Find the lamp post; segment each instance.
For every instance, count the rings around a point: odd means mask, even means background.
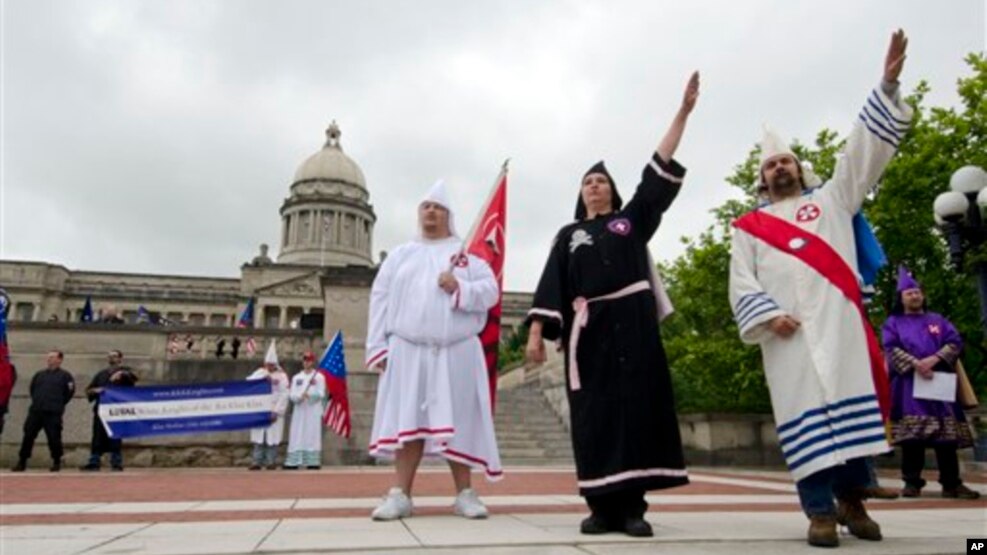
[[[933,205],[935,221],[943,230],[947,239],[951,263],[956,271],[961,272],[965,253],[969,250],[983,245],[987,240],[987,173],[981,168],[973,165],[963,167],[952,174],[950,181],[950,190],[939,195],[935,200]],[[987,338],[987,262],[979,261],[975,264],[975,268],[980,304],[980,323]]]

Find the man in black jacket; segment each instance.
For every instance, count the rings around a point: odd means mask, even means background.
[[[75,390],[74,380],[71,374],[62,368],[63,355],[62,351],[52,350],[47,355],[47,368],[36,373],[31,380],[30,388],[31,403],[23,430],[24,434],[20,449],[18,462],[11,470],[15,472],[25,471],[28,460],[31,456],[35,440],[42,428],[45,432],[52,460],[51,472],[60,472],[63,452],[62,441],[62,422],[66,404],[71,400]]]
[[[130,387],[136,384],[138,377],[132,372],[130,368],[122,365],[123,355],[121,351],[113,350],[108,353],[108,367],[97,373],[92,379],[86,390],[87,399],[93,404],[93,418],[91,452],[88,463],[79,468],[84,471],[99,471],[101,464],[101,458],[104,453],[110,453],[110,465],[114,471],[123,471],[122,444],[120,439],[111,438],[99,416],[99,396],[106,387]]]

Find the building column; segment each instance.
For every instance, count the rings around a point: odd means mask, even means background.
[[[286,319],[287,313],[286,307],[282,305],[278,307],[279,309],[279,326],[278,324],[279,329],[286,329],[287,325]]]
[[[336,218],[334,224],[334,228],[337,246],[342,246],[343,243],[342,238],[342,221],[345,216],[343,211],[336,211]]]
[[[296,211],[292,211],[290,214],[291,223],[289,229],[289,245],[292,247],[296,247],[298,243],[298,229],[300,226],[300,212]]]

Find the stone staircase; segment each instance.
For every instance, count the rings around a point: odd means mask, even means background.
[[[498,391],[497,408],[495,418],[495,426],[502,463],[506,466],[533,465],[545,466],[552,465],[573,465],[573,457],[570,436],[566,426],[550,405],[536,382]]]

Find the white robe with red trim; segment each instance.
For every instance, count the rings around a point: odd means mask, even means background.
[[[438,287],[439,274],[450,269],[451,262],[461,249],[461,240],[452,238],[437,241],[417,240],[399,247],[390,253],[380,268],[371,291],[366,363],[369,369],[387,363],[379,382],[369,450],[372,456],[389,459],[406,441],[425,439],[425,454],[441,456],[483,470],[490,480],[500,478],[502,471],[495,436],[486,366],[478,335],[485,325],[488,310],[497,302],[499,294],[496,280],[488,264],[475,256],[460,257],[453,271],[459,282],[459,290],[451,296]]]
[[[733,228],[729,299],[743,342],[760,345],[781,448],[794,479],[799,480],[825,468],[839,465],[850,459],[889,451],[877,400],[862,319],[857,307],[832,283],[796,257],[776,249],[743,230]],[[765,206],[759,209],[796,225],[826,241],[857,273],[857,259],[852,220],[895,152],[908,127],[912,112],[897,95],[892,99],[876,88],[867,100],[829,182],[800,196]],[[790,338],[777,337],[767,326],[772,318],[787,314],[802,324]]]

